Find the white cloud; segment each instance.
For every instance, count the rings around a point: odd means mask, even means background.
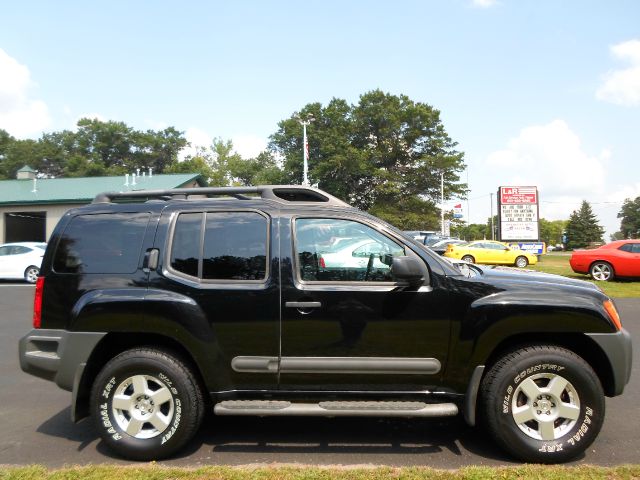
[[[190,145],[182,149],[179,154],[179,160],[181,161],[185,159],[189,156],[195,156],[200,150],[210,148],[213,142],[213,137],[206,132],[195,127],[190,127],[185,132],[185,137]]]
[[[267,146],[267,142],[264,138],[253,135],[237,135],[232,137],[233,149],[234,151],[244,158],[255,158],[260,153],[265,150]]]
[[[7,54],[4,50],[0,49],[0,128],[4,129],[14,136],[25,137],[39,133],[50,125],[51,121],[47,105],[43,101],[31,98],[29,90],[35,85],[31,80],[29,69]]]
[[[474,7],[483,8],[489,8],[494,6],[498,4],[497,0],[472,0],[472,4]]]
[[[500,185],[534,185],[539,188],[541,199],[541,216],[549,219],[558,218],[567,218],[570,212],[577,208],[582,199],[592,201],[604,194],[605,172],[603,161],[607,161],[612,154],[607,150],[603,150],[598,156],[587,154],[582,148],[579,136],[562,120],[555,120],[546,125],[526,127],[514,138],[509,141],[506,148],[492,153],[487,157],[486,164],[494,174]]]
[[[640,105],[640,40],[631,40],[612,46],[610,49],[612,55],[619,60],[624,61],[631,65],[627,68],[608,72],[604,77],[604,82],[596,92],[596,97],[600,100],[605,101],[624,106],[635,106]]]

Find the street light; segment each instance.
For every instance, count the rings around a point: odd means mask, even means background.
[[[303,177],[302,186],[308,186],[310,185],[308,177],[308,162],[309,152],[307,138],[306,128],[311,122],[315,121],[313,114],[309,113],[304,119],[299,116],[295,117],[298,121],[303,127]]]

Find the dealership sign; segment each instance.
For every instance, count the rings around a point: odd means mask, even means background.
[[[505,241],[539,241],[538,212],[538,196],[537,187],[533,186],[510,186],[508,187],[500,187],[498,194],[498,198],[499,204],[498,208],[500,232],[499,233],[500,240]]]

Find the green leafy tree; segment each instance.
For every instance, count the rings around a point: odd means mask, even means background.
[[[470,224],[468,225],[462,225],[452,229],[452,235],[456,236],[461,239],[468,241],[479,240],[491,238],[490,227],[486,224]]]
[[[567,221],[565,220],[557,220],[551,221],[541,218],[539,219],[540,239],[548,245],[562,244],[562,236],[566,229]]]
[[[604,229],[598,223],[597,217],[594,214],[590,205],[587,201],[583,201],[580,208],[572,212],[566,226],[567,248],[570,249],[583,248],[593,243],[599,243],[603,242]]]
[[[621,221],[620,232],[623,239],[631,239],[640,238],[640,196],[633,200],[629,199],[625,200],[620,211],[617,216]]]
[[[1,173],[2,177],[9,179],[15,179],[17,171],[24,166],[28,165],[38,172],[42,163],[43,158],[41,144],[34,140],[29,139],[23,140],[14,140],[7,143],[4,152],[0,165]]]
[[[320,103],[307,104],[298,115],[304,119],[311,114],[316,120],[309,125],[309,175],[311,183],[318,183],[319,187],[361,209],[369,210],[403,229],[417,228],[427,229],[439,214],[437,206],[440,195],[440,174],[444,175],[446,199],[463,196],[467,186],[459,182],[459,173],[464,169],[463,154],[455,149],[457,145],[447,134],[440,120],[439,112],[429,105],[413,101],[404,95],[397,96],[375,90],[362,95],[357,105],[349,105],[345,100],[333,98],[324,108]],[[271,136],[270,147],[283,162],[284,177],[288,183],[299,183],[302,177],[302,131],[296,114],[280,122],[278,131]]]

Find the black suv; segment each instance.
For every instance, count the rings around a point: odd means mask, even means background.
[[[69,211],[58,224],[46,250],[35,294],[34,329],[20,341],[21,368],[72,392],[72,421],[91,416],[105,443],[121,455],[134,459],[157,459],[173,454],[192,438],[207,410],[217,415],[411,417],[453,416],[461,412],[470,426],[480,422],[507,451],[525,461],[560,462],[578,455],[595,439],[604,421],[605,397],[621,394],[631,375],[631,341],[611,300],[591,283],[532,272],[470,266],[463,271],[389,225],[321,191],[297,186],[186,189],[100,194],[91,205]]]

